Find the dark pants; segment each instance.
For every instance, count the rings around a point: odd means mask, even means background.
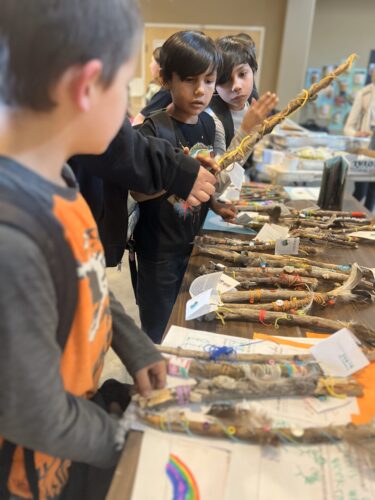
[[[355,189],[353,195],[358,201],[362,201],[365,196],[365,201],[364,205],[368,210],[372,212],[374,207],[375,201],[375,182],[355,182]]]
[[[151,261],[138,256],[137,300],[139,307],[141,324],[143,329],[152,340],[156,343],[160,343],[162,336],[164,332],[179,291],[180,287],[188,262],[189,256],[182,256],[171,255],[170,258],[157,261]]]
[[[69,480],[59,500],[105,500],[107,494],[109,490],[113,475],[115,471],[115,467],[104,469],[96,467],[83,463],[73,462],[69,470]],[[105,382],[94,396],[93,401],[104,409],[109,411],[112,404],[115,403],[120,407],[122,412],[126,409],[130,401],[129,391],[130,387],[128,384],[123,384],[115,380],[111,379]]]

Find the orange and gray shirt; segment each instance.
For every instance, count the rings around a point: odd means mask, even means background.
[[[61,187],[51,183],[28,169],[8,158],[0,157],[0,186],[19,196],[31,196],[61,229],[77,263],[78,301],[71,329],[63,354],[56,340],[58,320],[56,295],[48,266],[40,249],[33,241],[20,231],[0,224],[0,436],[19,446],[15,452],[7,486],[12,494],[24,498],[32,498],[25,473],[22,446],[35,450],[35,461],[41,500],[54,500],[58,498],[67,480],[71,461],[83,462],[102,467],[109,467],[115,464],[119,455],[116,445],[117,422],[98,406],[88,400],[97,390],[105,354],[111,344],[113,331],[117,351],[132,375],[141,368],[160,359],[149,339],[125,315],[118,303],[109,297],[103,253],[96,226],[89,209],[75,187]]]

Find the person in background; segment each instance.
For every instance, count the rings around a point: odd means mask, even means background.
[[[375,70],[373,70],[371,76],[372,82],[359,91],[354,100],[354,102],[344,127],[344,134],[349,136],[360,137],[371,137],[370,148],[375,150],[375,139],[374,135],[375,129]],[[357,200],[361,201],[365,198],[364,206],[370,211],[373,211],[375,202],[375,181],[373,182],[355,182],[355,188],[353,195]]]
[[[217,144],[222,146],[217,149],[217,154],[223,154],[226,149],[233,149],[258,125],[264,120],[276,105],[278,101],[276,94],[266,93],[258,101],[258,94],[254,84],[254,76],[258,67],[255,55],[254,41],[247,34],[242,34],[233,36],[226,36],[218,39],[216,43],[223,60],[216,85],[216,93],[210,102],[210,109],[215,120],[217,135]],[[246,162],[243,167],[247,168]]]
[[[155,94],[161,89],[160,68],[160,47],[157,47],[153,52],[151,60],[149,67],[151,75],[151,80],[148,85],[147,90],[145,96],[145,101],[147,106]]]
[[[138,264],[138,282],[137,297],[142,327],[154,342],[160,342],[179,290],[193,245],[194,238],[198,233],[203,223],[208,210],[208,203],[204,204],[194,211],[180,200],[171,200],[171,192],[167,192],[154,199],[145,199],[136,193],[131,194],[139,202],[140,216],[134,235]],[[167,110],[155,114],[145,121],[139,131],[146,136],[155,136],[169,140],[174,146],[191,148],[199,142],[214,148],[215,132],[215,125],[211,116],[204,112],[210,101],[215,87],[217,69],[220,63],[220,57],[212,39],[200,32],[184,31],[173,34],[162,46],[161,55],[161,73],[164,84],[170,91],[174,103]],[[227,215],[228,208],[222,204],[218,208],[220,215]],[[231,211],[229,216],[235,215]]]

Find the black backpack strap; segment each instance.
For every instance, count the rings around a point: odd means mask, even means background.
[[[28,480],[30,491],[31,491],[33,500],[39,500],[39,494],[38,477],[36,472],[35,461],[34,451],[24,448],[24,462],[27,480]]]
[[[8,500],[10,496],[10,493],[7,485],[12,463],[13,456],[16,448],[16,445],[8,441],[4,441],[2,447],[0,451],[0,500]]]
[[[76,308],[78,296],[77,276],[76,263],[71,250],[63,235],[63,231],[56,224],[48,223],[48,219],[39,212],[34,203],[27,203],[27,198],[23,198],[22,201],[11,199],[10,195],[1,193],[0,210],[0,224],[9,226],[21,231],[37,244],[44,256],[48,265],[56,294],[59,321],[56,334],[57,342],[63,352],[71,328]],[[7,485],[16,445],[5,440],[0,451],[0,500],[7,500],[10,496]],[[24,449],[25,468],[30,488],[34,499],[39,500],[38,479],[35,467],[33,450]]]
[[[200,119],[204,129],[206,137],[208,138],[209,142],[206,146],[214,146],[215,142],[215,138],[216,128],[215,122],[211,115],[210,115],[206,112],[202,112],[199,116]]]
[[[154,114],[147,118],[147,120],[150,120],[153,124],[156,132],[156,136],[166,140],[175,147],[181,148],[186,144],[186,140],[181,132],[178,127],[175,127],[172,119],[166,111],[161,111]]]

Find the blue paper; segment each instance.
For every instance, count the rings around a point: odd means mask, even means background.
[[[223,220],[222,217],[216,214],[211,210],[209,210],[205,222],[203,226],[203,230],[211,230],[227,232],[233,233],[242,234],[252,235],[258,232],[251,229],[229,223]]]

